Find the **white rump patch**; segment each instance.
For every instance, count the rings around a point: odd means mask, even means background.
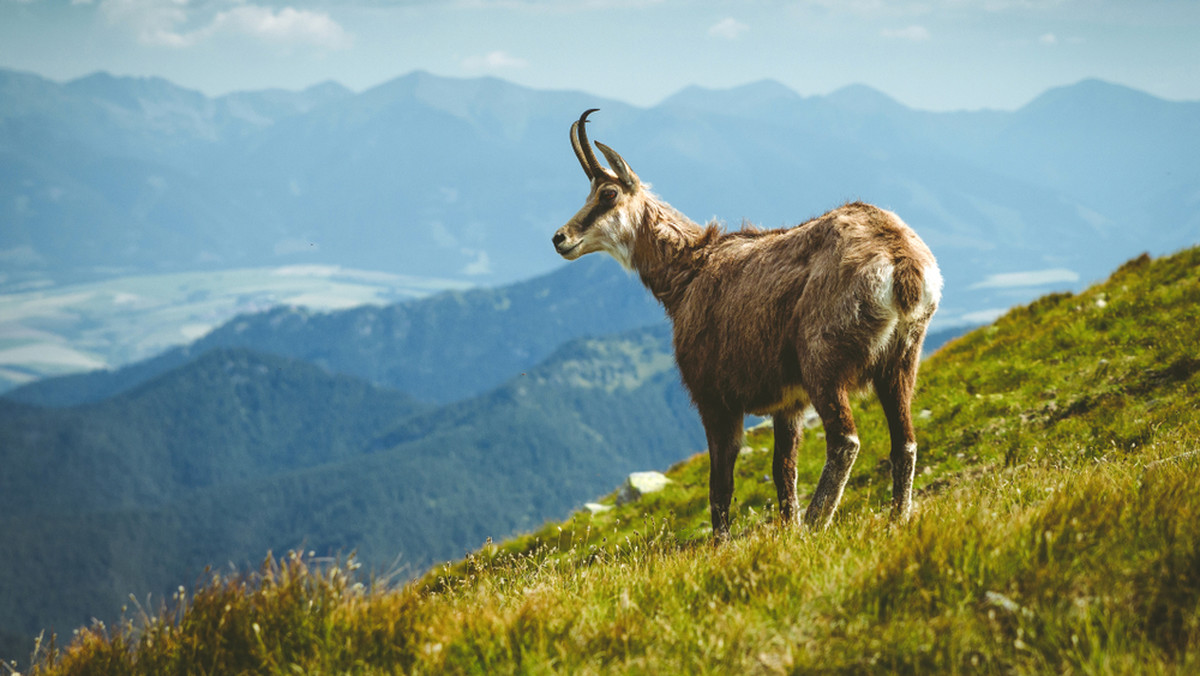
[[[924,284],[922,300],[922,305],[927,306],[937,305],[940,302],[944,281],[939,268],[934,264],[923,269],[922,274]]]

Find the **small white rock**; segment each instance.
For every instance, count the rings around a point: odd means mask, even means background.
[[[662,490],[671,480],[660,472],[650,471],[648,472],[635,472],[630,474],[617,499],[617,504],[620,505],[637,500],[644,495]]]

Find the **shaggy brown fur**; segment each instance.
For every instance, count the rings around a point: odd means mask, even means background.
[[[664,307],[674,326],[674,347],[679,370],[705,425],[710,457],[710,504],[715,537],[727,538],[734,466],[741,444],[745,413],[772,414],[775,429],[774,478],[783,520],[797,520],[796,455],[801,433],[799,414],[811,402],[825,424],[827,461],[804,519],[812,527],[823,528],[832,519],[860,445],[848,402],[851,392],[872,384],[887,416],[892,441],[893,511],[901,520],[909,516],[916,449],[910,407],[922,341],[940,296],[941,278],[934,257],[917,235],[892,213],[861,203],[848,204],[793,228],[722,233],[715,225],[700,227],[649,192],[618,154],[599,143],[612,169],[601,166],[591,155],[584,129],[587,113],[572,127],[572,144],[593,185],[586,205],[553,236],[557,251],[569,260],[594,251],[607,251],[635,272]]]

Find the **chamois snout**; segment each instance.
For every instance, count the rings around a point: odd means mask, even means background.
[[[579,246],[582,242],[580,239],[570,241],[566,232],[567,225],[557,231],[553,236],[552,241],[557,252],[560,255],[569,260],[573,260],[580,255]]]

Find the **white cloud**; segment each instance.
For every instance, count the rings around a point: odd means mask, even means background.
[[[904,40],[914,42],[920,42],[927,41],[930,37],[930,33],[924,26],[916,25],[912,25],[907,27],[899,29],[883,29],[880,34],[886,38]]]
[[[727,17],[710,27],[707,32],[711,36],[728,40],[735,40],[741,37],[749,28],[747,25],[731,17]]]
[[[462,60],[462,65],[466,70],[483,71],[493,71],[505,69],[522,68],[528,66],[528,62],[522,58],[514,56],[502,50],[496,50],[482,56],[471,56]]]
[[[189,46],[191,42],[177,30],[187,21],[186,0],[102,0],[99,10],[111,24],[127,27],[135,32],[139,41],[146,44],[179,47]]]
[[[226,33],[238,33],[278,44],[304,44],[322,48],[337,49],[348,48],[352,43],[352,36],[326,13],[285,7],[277,11],[262,6],[246,5],[218,13],[211,24],[203,30],[213,34]]]
[[[1050,46],[1058,44],[1058,37],[1053,33],[1048,32],[1042,35],[1038,39],[1039,43]]]
[[[1053,268],[1041,270],[994,274],[987,276],[984,280],[971,284],[968,288],[972,289],[987,288],[1015,288],[1079,282],[1080,275],[1073,270],[1062,268]]]
[[[325,12],[284,7],[277,10],[253,4],[240,4],[227,10],[217,11],[207,23],[195,16],[196,11],[187,0],[102,0],[98,8],[111,24],[124,26],[134,31],[139,41],[146,44],[176,47],[190,47],[219,36],[238,35],[277,45],[291,45],[333,49],[349,48],[354,38]]]

